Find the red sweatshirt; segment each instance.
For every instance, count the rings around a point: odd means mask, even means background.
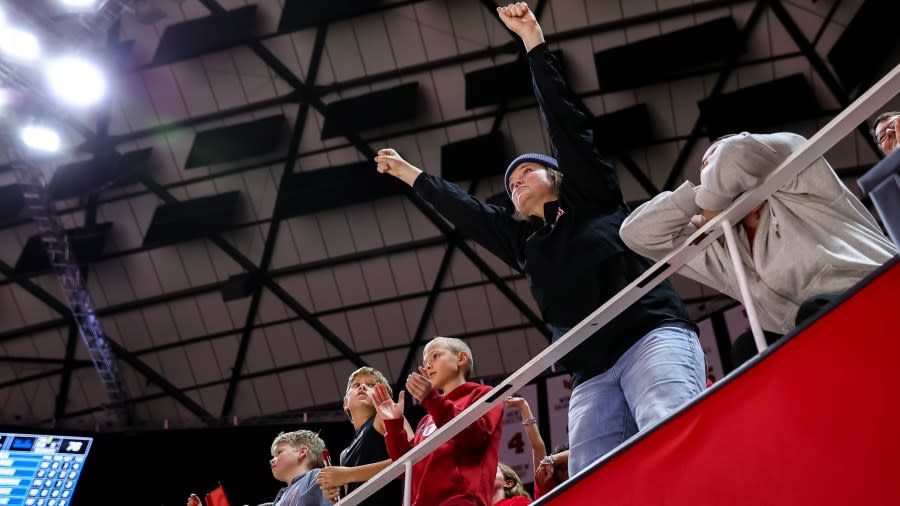
[[[498,405],[475,422],[413,466],[412,501],[413,506],[464,505],[490,506],[497,468],[502,425],[502,406]],[[444,396],[433,390],[421,403],[428,413],[418,425],[412,442],[407,439],[402,419],[385,420],[385,439],[390,457],[395,461],[481,397],[489,392],[492,388],[467,381]]]
[[[511,498],[504,499],[499,502],[495,503],[494,506],[526,506],[531,504],[532,502],[529,498],[522,496],[514,496]]]

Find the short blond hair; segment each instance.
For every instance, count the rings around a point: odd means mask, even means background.
[[[347,385],[345,392],[345,400],[348,398],[353,382],[357,377],[367,375],[365,376],[370,376],[374,379],[376,384],[381,384],[385,386],[390,397],[393,397],[392,388],[385,376],[378,370],[368,366],[364,366],[351,373],[348,378]]]
[[[322,454],[326,447],[325,443],[318,435],[318,434],[308,430],[298,430],[290,432],[281,432],[273,441],[271,447],[271,453],[275,454],[275,449],[279,444],[286,443],[295,448],[307,447],[309,453],[309,461],[312,467],[317,468],[324,467],[324,462]]]
[[[465,377],[468,378],[472,375],[474,368],[474,359],[470,347],[463,341],[457,338],[437,336],[427,343],[423,350],[423,354],[425,354],[429,348],[435,345],[442,345],[454,353],[465,352],[468,358],[465,373]]]

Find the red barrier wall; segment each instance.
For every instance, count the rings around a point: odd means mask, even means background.
[[[593,473],[548,499],[547,505],[691,505],[900,505],[900,261],[895,263],[844,302],[740,374],[707,393],[706,397],[605,463]]]

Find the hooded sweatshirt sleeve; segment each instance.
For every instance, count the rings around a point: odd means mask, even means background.
[[[527,55],[533,78],[534,91],[549,135],[552,151],[564,176],[562,191],[580,207],[585,206],[610,211],[622,204],[623,199],[614,168],[602,159],[594,143],[592,114],[565,82],[557,57],[549,50],[547,44],[543,43],[533,48]]]
[[[476,448],[481,447],[490,442],[494,433],[501,429],[502,417],[502,406],[498,405],[459,433],[454,439],[459,444],[466,448]],[[465,406],[460,406],[433,390],[422,402],[422,405],[432,417],[436,427],[440,428],[467,408],[478,399],[490,391],[491,387],[482,387],[471,394],[469,401]]]
[[[620,235],[623,241],[630,249],[643,256],[656,260],[660,260],[685,242],[698,229],[690,223],[691,217],[700,213],[701,209],[695,204],[695,194],[699,189],[687,181],[673,191],[661,193],[636,209],[625,219],[620,230]],[[691,259],[678,273],[721,291],[731,294],[726,274],[727,266],[722,264],[722,256],[715,253],[722,246],[714,242],[702,253]]]
[[[701,173],[701,187],[696,196],[696,204],[703,209],[714,211],[726,209],[740,194],[757,187],[807,140],[803,137],[794,133],[754,134],[744,132],[720,141],[718,147],[708,159],[709,165]],[[796,177],[779,190],[783,194],[797,194],[829,201],[842,195],[842,186],[833,171],[824,159],[819,158]]]

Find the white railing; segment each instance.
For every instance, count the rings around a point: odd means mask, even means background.
[[[483,397],[337,504],[341,506],[357,505],[373,493],[407,471],[405,479],[410,482],[412,465],[420,460],[449,440],[501,402],[503,398],[521,388],[588,338],[600,327],[606,324],[678,270],[715,240],[723,233],[731,233],[731,224],[738,222],[777,190],[782,187],[839,141],[851,133],[900,92],[900,64],[838,115],[789,157],[756,189],[746,192],[729,207],[688,238],[684,244],[662,259],[586,318],[503,381],[488,395]],[[751,321],[758,348],[764,349],[765,345],[758,322],[754,316]],[[742,297],[746,299],[748,293],[743,288],[747,282],[741,275]],[[744,300],[745,307],[752,308],[752,301]]]

